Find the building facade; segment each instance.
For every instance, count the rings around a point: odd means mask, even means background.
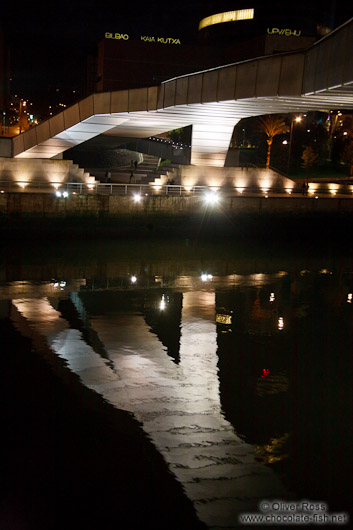
[[[95,91],[119,90],[157,85],[161,82],[174,77],[265,55],[302,49],[306,48],[330,31],[330,1],[304,3],[300,0],[291,6],[277,1],[264,4],[258,1],[251,1],[244,2],[208,2],[198,23],[198,41],[189,41],[186,36],[155,34],[134,34],[114,32],[106,32],[98,47],[97,68]]]

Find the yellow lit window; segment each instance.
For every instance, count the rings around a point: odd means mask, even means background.
[[[208,26],[214,25],[216,24],[234,21],[247,20],[254,18],[254,9],[243,9],[245,10],[230,11],[209,16],[201,20],[199,24],[199,30],[200,30]]]

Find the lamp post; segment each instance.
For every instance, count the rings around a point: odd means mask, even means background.
[[[294,124],[295,122],[298,123],[302,121],[302,117],[300,116],[296,116],[298,117],[292,118],[291,123],[290,131],[289,148],[288,159],[287,170],[287,174],[289,174],[290,166],[291,155],[292,147],[292,140]]]

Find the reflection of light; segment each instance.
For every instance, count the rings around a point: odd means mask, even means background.
[[[353,295],[352,293],[349,293],[347,297],[347,303],[352,303]]]
[[[155,185],[153,186],[154,190],[158,191],[163,187],[160,185]]]
[[[243,188],[236,188],[236,191],[241,194],[243,193]]]
[[[131,276],[130,281],[131,279],[131,283],[136,283],[137,279],[137,277],[135,276]]]
[[[87,185],[87,186],[89,190],[93,190],[94,189],[94,185],[92,184],[91,184]]]
[[[278,329],[281,330],[284,328],[284,322],[283,317],[279,317],[278,320]]]
[[[275,300],[275,293],[272,292],[270,295],[269,301],[272,302],[276,301]]]
[[[69,194],[68,193],[67,191],[64,191],[62,195],[63,197],[67,198]]]
[[[18,184],[23,190],[27,185],[28,183],[23,182],[19,182]]]
[[[216,191],[215,189],[215,191],[207,192],[204,196],[205,202],[210,205],[214,205],[218,203],[219,201],[219,197]]]
[[[55,195],[58,197],[62,197],[62,193],[60,191],[56,191]]]
[[[61,281],[60,283],[60,287],[65,287],[66,285],[66,281]]]
[[[299,116],[295,118],[295,120],[297,123],[301,122],[302,118]]]
[[[232,323],[232,315],[218,314],[216,314],[216,322],[222,324],[227,325],[231,325]]]
[[[203,281],[212,280],[213,277],[212,274],[203,273],[202,275],[201,273],[201,280]]]
[[[139,194],[134,194],[133,197],[134,202],[140,202],[141,200],[141,195]]]
[[[332,272],[327,269],[323,268],[325,269],[322,269],[318,272],[321,274],[332,274]]]
[[[162,298],[160,304],[160,310],[164,310],[166,308],[166,304],[164,295],[163,293]]]
[[[186,186],[184,187],[187,192],[190,192],[192,190],[192,186]]]
[[[283,145],[287,145],[288,143],[287,139],[286,141],[285,139],[282,143]]]

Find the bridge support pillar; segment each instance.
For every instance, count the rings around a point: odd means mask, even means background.
[[[233,133],[234,127],[239,120],[236,120],[222,125],[221,123],[210,121],[203,123],[197,123],[192,125],[191,156],[191,164],[204,166],[223,167],[229,147],[231,138]]]

